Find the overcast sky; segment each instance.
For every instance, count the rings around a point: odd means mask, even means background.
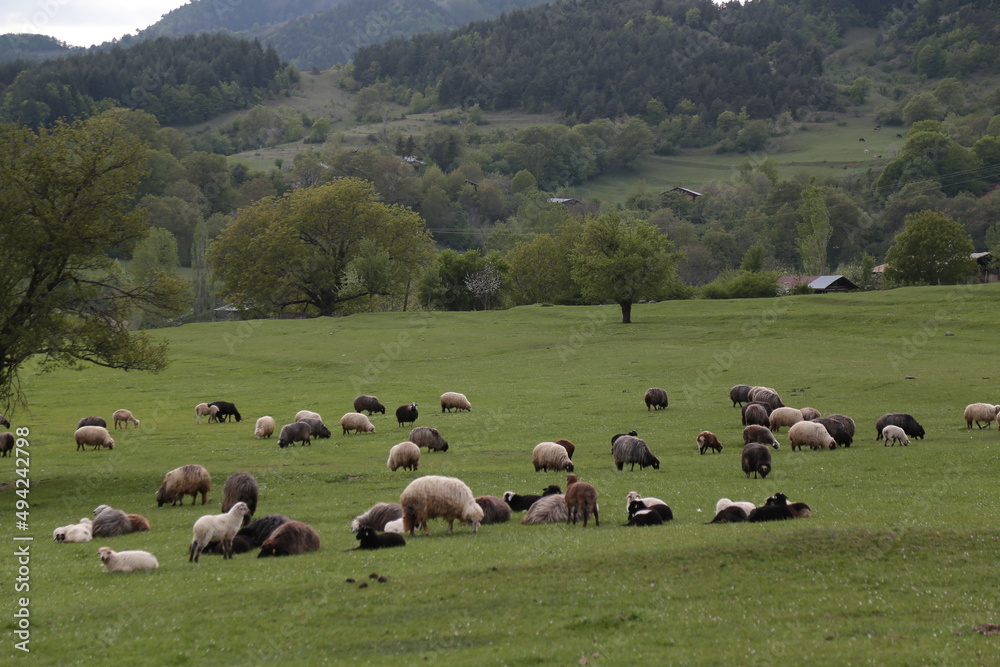
[[[89,46],[111,40],[147,27],[160,19],[163,14],[186,4],[188,0],[0,0],[0,34],[11,33],[31,33],[52,36],[72,46]]]

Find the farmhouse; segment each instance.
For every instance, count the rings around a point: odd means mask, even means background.
[[[689,201],[694,202],[696,198],[702,196],[702,193],[697,192],[693,190],[678,186],[669,190],[672,192],[679,192],[685,196]]]
[[[777,281],[783,292],[790,292],[800,285],[805,284],[817,293],[840,292],[856,291],[859,287],[842,275],[827,275],[825,276],[783,276]]]

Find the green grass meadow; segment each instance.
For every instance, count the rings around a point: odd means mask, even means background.
[[[14,593],[15,559],[3,558],[5,658],[16,655],[13,612],[18,597],[30,596],[31,659],[40,664],[358,664],[555,665],[998,664],[1000,639],[970,629],[1000,621],[1000,512],[997,501],[1000,443],[997,430],[967,430],[961,413],[968,402],[999,402],[997,347],[999,284],[789,297],[771,300],[661,302],[634,306],[632,325],[621,325],[618,307],[524,307],[501,312],[372,314],[298,321],[257,321],[191,325],[154,332],[171,342],[172,366],[157,375],[89,368],[25,376],[30,411],[15,413],[11,426],[30,428],[30,530],[14,531],[15,460],[0,459],[4,534],[31,535],[30,593]],[[458,476],[477,494],[538,493],[548,484],[565,485],[565,473],[534,473],[530,450],[540,441],[562,438],[576,442],[576,472],[600,492],[601,525],[520,525],[520,520],[447,534],[441,519],[399,549],[357,552],[349,521],[378,501],[394,502],[409,481],[424,473]],[[192,524],[203,514],[218,512],[225,478],[240,469],[254,473],[260,485],[258,516],[279,512],[314,525],[323,540],[320,552],[280,559],[204,556],[199,564],[187,563]],[[783,428],[770,477],[748,480],[740,469],[740,415],[727,396],[737,382],[775,387],[788,405],[850,415],[859,425],[854,446],[829,452],[792,452]],[[283,450],[252,435],[255,419],[266,413],[287,424],[298,409],[316,409],[333,428],[359,392],[378,395],[390,414],[375,416],[376,434],[341,436]],[[149,518],[153,531],[79,544],[55,544],[51,530],[89,514],[101,502]],[[388,450],[409,433],[394,422],[394,407],[414,400],[421,406],[417,425],[437,426],[452,445],[447,453],[422,454],[419,472],[387,471]],[[770,524],[707,525],[719,497],[757,502],[778,491],[812,506],[813,518]],[[157,508],[154,495],[166,471],[191,462],[206,466],[214,479],[208,505]],[[132,409],[142,428],[117,432],[115,450],[76,452],[71,433],[82,416]],[[609,451],[611,435],[636,428],[662,462],[659,470],[615,471]],[[912,412],[928,433],[908,447],[885,447],[874,440],[876,417],[890,411]],[[632,489],[670,503],[676,519],[663,527],[626,528],[625,494]],[[102,547],[151,550],[161,563],[154,572],[106,574],[96,553]],[[243,423],[195,424],[194,404],[218,399],[236,402]],[[440,414],[436,398],[445,391],[462,391],[474,405],[471,413]],[[726,447],[721,454],[698,455],[694,438],[703,428],[716,432]],[[652,385],[668,390],[670,407],[648,413],[641,396]]]

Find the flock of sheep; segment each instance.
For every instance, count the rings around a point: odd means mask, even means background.
[[[443,518],[451,534],[456,520],[476,531],[480,525],[509,521],[513,512],[525,512],[522,524],[590,521],[599,526],[598,490],[572,473],[575,445],[566,439],[536,444],[531,455],[535,470],[568,472],[565,493],[558,485],[550,485],[539,495],[475,496],[461,479],[431,474],[416,478],[402,491],[398,503],[379,502],[353,520],[351,530],[357,534],[358,550],[405,546],[401,532],[413,535],[418,528],[428,535],[430,519]],[[188,561],[198,563],[201,553],[220,553],[226,558],[260,548],[258,557],[300,554],[320,549],[319,535],[311,526],[278,513],[254,519],[258,497],[257,480],[249,473],[239,471],[226,480],[221,514],[204,515],[194,523]],[[786,426],[792,449],[826,450],[851,446],[857,428],[853,419],[836,413],[825,417],[813,408],[796,409],[784,405],[777,391],[766,386],[736,385],[729,391],[732,404],[741,408],[743,447],[740,466],[746,477],[766,478],[773,468],[771,450],[781,449],[776,434]],[[148,520],[101,504],[90,518],[54,530],[55,542],[82,542],[151,529]],[[760,505],[720,498],[712,523],[770,521],[811,516],[811,508],[777,493]],[[272,416],[258,418],[254,432],[257,439],[270,438],[277,429],[280,448],[332,436],[319,413],[303,410],[279,430]],[[168,472],[156,494],[157,505],[182,503],[188,494],[205,506],[212,479],[201,465],[185,465]],[[422,426],[411,429],[408,439],[391,447],[387,463],[389,470],[418,470],[422,446],[431,451],[448,451],[448,443],[435,428]],[[636,431],[611,437],[611,454],[618,471],[626,465],[659,469],[659,460]],[[924,438],[925,431],[911,414],[888,412],[876,421],[876,437],[887,445],[909,445],[909,438]],[[674,514],[666,502],[630,491],[625,500],[629,526],[651,526],[672,520]],[[362,395],[339,421],[344,434],[376,432],[369,417],[387,412],[376,396]],[[101,546],[99,555],[107,570],[121,572],[158,568],[157,558],[145,551],[120,551]],[[77,449],[115,447],[103,417],[81,418],[75,433]],[[222,400],[195,406],[196,422],[207,415],[210,423],[243,419],[235,405]],[[993,421],[1000,423],[1000,405],[973,403],[964,410],[967,427],[989,428]],[[473,410],[464,394],[447,392],[440,397],[442,412]],[[695,438],[700,453],[723,451],[723,445],[712,431],[703,431]],[[668,407],[667,391],[654,386],[643,395],[648,411]],[[419,415],[416,401],[396,408],[398,426],[413,425]],[[141,424],[128,410],[117,410],[112,418],[115,429]],[[0,433],[0,448],[4,447],[6,433]],[[10,425],[1,414],[0,423]]]

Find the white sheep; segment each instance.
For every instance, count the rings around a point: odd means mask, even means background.
[[[375,426],[371,422],[367,416],[361,413],[349,412],[341,418],[340,423],[344,434],[348,434],[350,431],[372,433],[376,432]]]
[[[231,559],[233,555],[232,546],[232,540],[242,525],[244,517],[249,514],[249,506],[244,502],[240,501],[231,507],[229,511],[223,514],[202,516],[195,523],[193,527],[193,539],[189,549],[189,562],[197,563],[201,552],[210,542],[217,541],[221,542],[223,557]]]
[[[294,421],[299,421],[306,418],[311,419],[316,419],[323,423],[323,420],[320,414],[312,411],[306,410],[301,410],[296,413]]]
[[[485,513],[477,503],[469,487],[458,478],[431,475],[414,479],[401,494],[400,499],[404,524],[404,531],[413,535],[415,526],[423,525],[425,534],[429,536],[428,521],[433,518],[444,518],[448,523],[448,534],[453,533],[453,523],[455,519],[471,525],[472,532],[476,533]]]
[[[964,418],[967,423],[967,428],[971,429],[974,421],[980,429],[986,428],[989,429],[992,422],[997,421],[1000,428],[1000,405],[995,405],[987,403],[973,403],[966,407],[964,413]],[[983,421],[985,425],[979,425]]]
[[[407,470],[417,470],[420,458],[420,448],[414,443],[410,441],[404,441],[390,448],[389,457],[387,461],[387,466],[391,471],[395,471],[400,468]]]
[[[98,552],[107,572],[131,572],[141,570],[150,570],[158,568],[158,561],[151,553],[139,550],[132,550],[117,552],[108,547],[100,547]]]
[[[716,516],[724,509],[728,507],[734,506],[741,507],[747,515],[757,507],[754,503],[743,501],[733,501],[727,498],[720,498],[717,502],[715,510]]]
[[[823,424],[809,421],[803,421],[797,423],[790,427],[788,435],[793,451],[798,447],[801,451],[803,445],[807,445],[812,449],[834,449],[836,446],[836,442]]]
[[[797,409],[789,407],[781,407],[773,409],[769,417],[770,429],[773,433],[777,433],[782,426],[790,427],[799,422],[804,421],[803,413]]]
[[[134,417],[131,411],[124,409],[119,409],[114,412],[112,417],[115,429],[118,429],[121,422],[125,425],[121,428],[127,428],[130,422],[134,424],[138,429],[140,421]]]
[[[269,438],[274,432],[276,425],[274,418],[270,416],[263,416],[256,421],[254,434],[257,439]]]
[[[904,446],[908,446],[909,440],[905,432],[901,427],[894,425],[886,425],[882,431],[882,436],[884,440],[884,446],[888,445],[891,438],[893,441],[893,447],[897,441]]]
[[[80,543],[92,541],[92,520],[84,516],[78,523],[56,528],[53,532],[53,540],[57,542],[72,543]]]
[[[402,533],[404,529],[403,523],[404,523],[402,518],[400,518],[386,523],[383,532],[390,533]]]
[[[472,407],[465,395],[457,392],[445,392],[440,398],[442,412],[448,411],[449,413],[452,409],[459,410],[471,411]]]
[[[554,442],[543,442],[536,445],[533,450],[532,461],[536,472],[540,470],[546,471],[550,470],[572,472],[574,467],[572,462],[565,447]]]
[[[200,403],[195,406],[196,420],[200,425],[202,416],[209,416],[209,423],[213,423],[218,421],[218,417],[219,407],[216,405],[210,405],[206,403]]]
[[[86,444],[93,446],[95,450],[101,447],[105,447],[112,450],[114,446],[114,441],[106,428],[98,426],[84,426],[77,429],[74,434],[75,441],[77,445],[77,450],[85,449]]]

